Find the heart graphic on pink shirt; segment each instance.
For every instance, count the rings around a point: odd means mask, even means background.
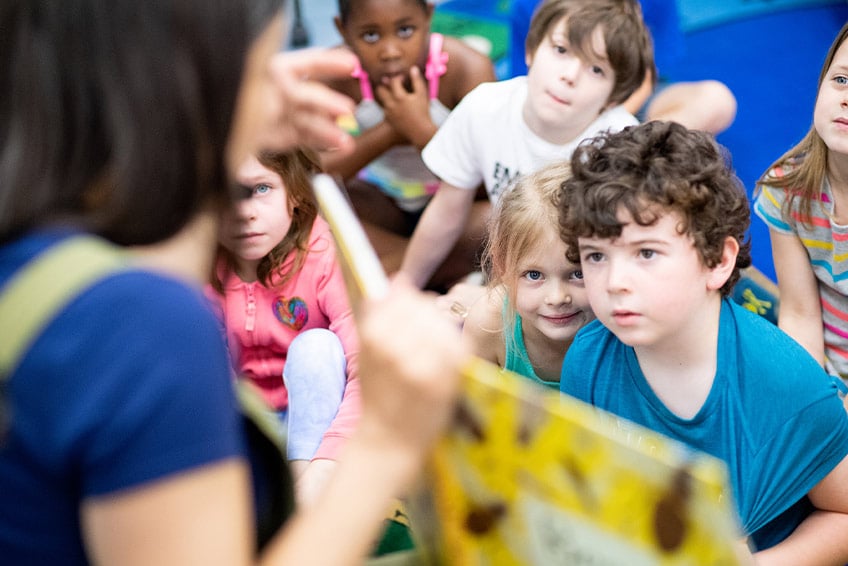
[[[273,306],[274,313],[277,319],[284,324],[295,330],[299,330],[305,325],[308,320],[308,310],[305,302],[300,297],[294,297],[288,300],[282,297],[278,297]]]

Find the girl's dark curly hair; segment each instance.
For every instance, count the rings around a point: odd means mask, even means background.
[[[653,225],[664,212],[677,212],[683,218],[679,233],[689,235],[707,267],[712,268],[720,262],[726,237],[734,237],[740,246],[735,269],[720,291],[727,296],[739,278],[741,269],[751,265],[750,244],[746,236],[750,221],[749,203],[743,187],[731,168],[724,152],[709,134],[690,130],[673,122],[651,122],[611,134],[603,134],[582,144],[573,154],[571,162],[572,174],[563,185],[564,193],[560,210],[560,235],[568,247],[567,256],[570,261],[579,262],[578,237],[618,238],[623,227],[617,216],[622,208],[641,226]]]

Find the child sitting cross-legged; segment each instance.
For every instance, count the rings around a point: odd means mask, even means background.
[[[329,225],[319,215],[311,184],[311,176],[319,170],[317,158],[310,150],[301,149],[288,153],[265,152],[249,158],[235,172],[240,198],[222,214],[218,260],[210,294],[220,308],[235,370],[256,384],[268,405],[277,412],[287,435],[287,451],[296,479],[296,493],[300,503],[310,503],[334,469],[339,451],[359,420],[360,406],[357,374],[358,336]]]
[[[848,555],[848,421],[833,378],[799,344],[767,320],[733,303],[728,296],[742,268],[750,265],[750,244],[744,239],[751,217],[745,192],[710,135],[667,122],[652,122],[600,137],[576,150],[571,162],[572,174],[563,187],[562,234],[570,259],[582,265],[589,302],[598,319],[581,330],[566,355],[561,380],[561,391],[722,459],[728,467],[733,495],[749,547],[756,552],[757,564],[846,564]]]

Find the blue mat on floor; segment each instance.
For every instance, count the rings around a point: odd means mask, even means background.
[[[738,175],[751,196],[756,180],[771,163],[803,137],[811,125],[818,75],[828,48],[840,28],[848,19],[848,2],[836,5],[778,11],[725,23],[686,34],[685,54],[676,61],[674,68],[664,69],[664,73],[674,80],[717,79],[728,85],[738,98],[738,111],[736,120],[728,130],[718,136],[718,141],[729,149]],[[753,247],[754,265],[767,276],[775,279],[767,228],[758,217],[753,217],[750,233]]]

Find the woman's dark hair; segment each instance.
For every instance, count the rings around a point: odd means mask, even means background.
[[[211,196],[225,198],[228,185],[224,155],[247,54],[253,42],[282,9],[282,0],[60,0],[3,0],[0,13],[0,243],[34,227],[55,222],[70,222],[124,245],[150,244],[176,234]]]
[[[739,278],[741,269],[751,265],[750,244],[746,236],[750,221],[749,203],[743,186],[730,167],[725,154],[710,134],[686,129],[677,123],[657,121],[629,127],[617,133],[603,134],[579,146],[571,158],[572,175],[564,182],[560,213],[561,236],[567,247],[567,258],[574,263],[579,262],[578,237],[616,238],[621,235],[623,225],[618,216],[622,208],[641,226],[653,225],[663,213],[674,211],[682,218],[680,233],[689,235],[705,266],[712,268],[720,263],[726,238],[735,237],[740,247],[733,272],[721,290],[723,295],[728,295]]]

